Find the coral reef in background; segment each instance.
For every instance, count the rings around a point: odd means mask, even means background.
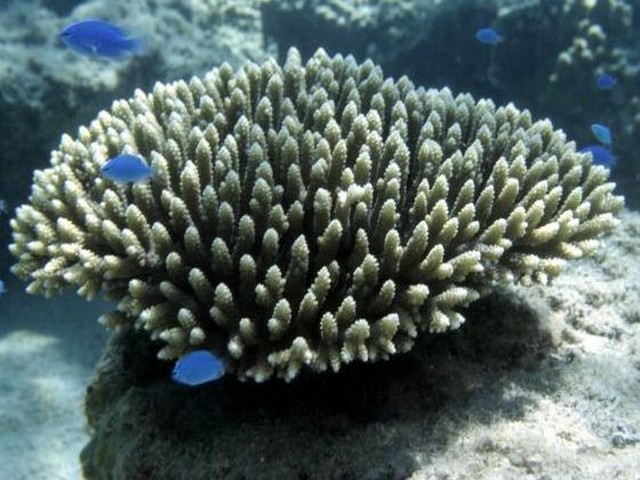
[[[623,0],[603,0],[595,1],[571,0],[539,0],[534,2],[523,2],[499,9],[496,13],[495,24],[509,40],[492,53],[489,69],[491,81],[506,94],[521,101],[534,102],[537,108],[551,109],[564,119],[574,114],[583,115],[606,110],[608,92],[599,92],[596,87],[596,75],[605,71],[616,76],[620,72],[610,70],[608,62],[613,52],[618,51],[617,46],[629,38],[632,21],[632,8]],[[626,79],[621,75],[617,78],[624,86]]]
[[[476,45],[473,36],[477,28],[489,25],[494,18],[501,2],[497,0],[449,0],[445,2],[437,0],[358,0],[354,2],[342,0],[303,0],[287,2],[276,0],[266,0],[261,3],[263,28],[265,36],[277,44],[282,59],[290,45],[294,45],[305,55],[310,55],[318,48],[323,48],[330,52],[346,52],[362,58],[370,58],[393,75],[405,74],[422,84],[449,86],[457,90],[468,90],[475,82],[483,84],[483,77],[474,75],[486,67],[486,55],[477,55],[482,49]],[[460,18],[472,19],[461,28]]]
[[[188,82],[155,85],[153,91],[115,102],[73,138],[66,134],[52,156],[50,169],[36,171],[29,204],[19,207],[12,223],[14,242],[10,248],[18,260],[12,271],[29,282],[28,292],[49,295],[74,285],[88,299],[100,294],[119,302],[117,310],[100,318],[108,327],[139,327],[164,344],[158,357],[173,360],[192,348],[208,348],[223,358],[240,379],[294,378],[306,367],[318,373],[357,360],[371,362],[412,349],[419,331],[442,332],[464,323],[462,309],[496,284],[514,281],[544,283],[558,274],[564,261],[595,252],[599,236],[617,225],[614,215],[623,205],[622,197],[613,196],[607,169],[595,165],[546,120],[534,122],[528,112],[444,90],[416,88],[406,77],[386,80],[375,63],[318,51],[305,65],[292,48],[283,67],[273,61],[247,64],[235,72],[228,63]],[[101,164],[124,151],[146,157],[157,174],[149,183],[118,185],[100,175]]]
[[[465,30],[460,28],[460,18],[473,18],[480,25],[494,17],[497,8],[498,0],[449,0],[445,2],[437,0],[358,0],[354,1],[336,0],[300,0],[285,2],[277,0],[266,0],[261,3],[263,30],[266,37],[275,41],[283,58],[289,45],[294,45],[305,55],[310,55],[318,48],[323,48],[331,52],[347,52],[358,57],[370,58],[387,69],[397,66],[404,68],[403,73],[415,78],[413,68],[429,70],[432,76],[430,86],[438,75],[449,78],[452,85],[457,89],[465,86],[453,83],[454,78],[464,78],[468,70],[467,65],[476,65],[476,58],[463,59],[456,53],[462,49],[468,50],[469,40],[476,31],[471,27],[471,36],[463,35]]]
[[[297,0],[285,2],[274,0],[261,1],[263,28],[266,37],[275,39],[283,56],[290,45],[294,45],[306,56],[311,55],[319,47],[332,51],[345,51],[345,46],[349,45],[349,52],[359,57],[371,58],[378,63],[384,63],[396,58],[400,53],[412,48],[422,40],[422,31],[429,30],[436,21],[440,2],[433,0],[410,0],[406,1],[384,0],[358,0],[354,1],[334,0],[327,1],[313,0]],[[282,29],[281,25],[288,25],[288,29]]]

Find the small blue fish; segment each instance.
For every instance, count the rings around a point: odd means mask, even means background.
[[[591,153],[593,163],[597,165],[601,165],[611,169],[616,163],[616,158],[609,149],[600,145],[589,145],[579,150],[579,153]]]
[[[595,123],[591,125],[591,130],[594,135],[599,142],[606,146],[610,146],[612,142],[612,138],[611,133],[609,128],[601,124]]]
[[[0,214],[6,214],[8,210],[8,207],[6,202],[4,199],[0,199]]]
[[[5,285],[4,281],[0,280],[0,296],[6,293],[7,291],[5,287]]]
[[[195,386],[220,379],[225,373],[223,361],[208,350],[195,350],[182,357],[177,361],[172,373],[172,379],[179,383],[191,386]]]
[[[504,37],[499,34],[492,28],[484,28],[478,30],[475,35],[475,38],[482,43],[490,45],[495,45],[503,41]]]
[[[121,154],[107,161],[101,168],[102,173],[108,178],[117,182],[138,182],[149,178],[153,173],[153,169],[148,165],[144,161],[141,157],[129,154]]]
[[[601,90],[612,90],[617,83],[616,79],[612,76],[608,74],[604,73],[597,76],[596,81],[597,88]]]
[[[128,36],[123,30],[116,26],[103,21],[89,19],[91,20],[83,20],[72,24],[63,29],[59,35],[61,39],[69,48],[82,54],[94,57],[99,57],[115,59],[121,58],[128,55],[139,53],[143,50],[143,43],[140,38]]]

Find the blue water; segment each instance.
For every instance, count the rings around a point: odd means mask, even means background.
[[[475,98],[492,98],[497,105],[513,102],[518,108],[529,109],[535,119],[548,117],[576,143],[578,149],[595,143],[590,127],[594,122],[609,126],[612,136],[611,176],[631,210],[640,206],[640,0],[567,2],[560,0],[454,0],[443,2],[420,0],[394,3],[381,0],[306,3],[306,8],[295,7],[302,2],[282,0],[215,2],[131,0],[100,1],[0,0],[0,197],[7,207],[0,214],[0,277],[7,289],[0,297],[0,343],[15,341],[16,331],[32,340],[51,339],[52,355],[40,358],[37,351],[20,358],[39,365],[45,375],[49,358],[56,358],[73,368],[75,400],[81,401],[83,388],[99,358],[107,334],[95,320],[108,306],[100,301],[88,305],[71,292],[52,301],[24,294],[25,284],[9,273],[14,260],[6,248],[12,240],[9,222],[15,208],[28,200],[33,170],[45,168],[63,133],[75,136],[78,126],[88,124],[102,108],[108,108],[114,99],[130,97],[136,88],[149,91],[154,84],[201,74],[225,61],[235,66],[246,60],[261,61],[274,55],[282,62],[290,45],[298,48],[305,60],[320,46],[330,54],[353,54],[360,62],[370,57],[390,77],[408,76],[414,84],[471,93]],[[145,40],[144,53],[118,60],[82,55],[67,48],[57,35],[66,25],[85,18],[98,18],[122,27],[129,35]],[[489,27],[500,33],[500,41],[477,41],[476,32]],[[46,478],[25,467],[24,471],[13,470],[12,478]],[[21,369],[5,373],[0,385],[18,388],[6,378],[23,376]],[[597,79],[605,73],[616,80],[604,89]],[[0,430],[11,425],[11,416],[0,413]],[[16,451],[0,451],[0,466]],[[16,430],[34,427],[20,423]],[[25,457],[25,465],[38,461]],[[33,429],[33,439],[43,433]]]

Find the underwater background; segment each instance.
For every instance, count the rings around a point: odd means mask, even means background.
[[[640,478],[640,215],[640,30],[640,0],[112,0],[108,1],[0,0],[0,246],[0,383],[1,479],[136,478],[123,469],[112,477],[102,477],[104,471],[118,471],[117,451],[144,443],[141,439],[89,447],[78,460],[92,433],[85,419],[85,394],[109,335],[96,320],[106,307],[101,299],[88,303],[71,293],[48,299],[25,294],[25,284],[11,274],[11,219],[15,208],[28,200],[34,169],[45,169],[64,132],[73,135],[116,99],[130,97],[135,89],[149,91],[155,83],[191,78],[225,62],[237,67],[247,60],[261,62],[273,56],[282,64],[290,47],[296,47],[305,61],[319,48],[380,64],[386,77],[407,76],[417,86],[449,89],[529,110],[534,118],[548,118],[581,148],[592,148],[594,161],[608,167],[626,206],[621,224],[594,259],[572,263],[551,287],[514,287],[509,296],[500,292],[480,303],[465,332],[428,344],[393,367],[376,365],[360,384],[340,383],[288,390],[275,387],[248,389],[252,399],[232,406],[234,396],[248,394],[231,385],[219,394],[226,399],[204,423],[214,430],[220,420],[229,422],[217,442],[217,466],[201,476],[175,473],[146,478],[443,478]],[[65,45],[58,34],[71,23],[88,18],[110,21],[144,42],[144,50],[121,59],[86,57]],[[335,400],[352,387],[364,398]],[[172,455],[165,445],[157,447],[157,458]],[[521,320],[514,328],[507,320],[515,315]],[[210,399],[196,401],[208,412]],[[496,36],[479,34],[487,28]],[[188,424],[179,433],[189,436]]]

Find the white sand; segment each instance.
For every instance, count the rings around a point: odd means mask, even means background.
[[[4,480],[73,480],[81,477],[78,455],[88,438],[85,425],[83,400],[85,388],[105,340],[105,334],[95,321],[98,311],[105,307],[98,304],[90,304],[71,296],[47,300],[26,295],[20,291],[20,286],[13,282],[8,287],[9,291],[0,298],[0,431],[0,478]]]

